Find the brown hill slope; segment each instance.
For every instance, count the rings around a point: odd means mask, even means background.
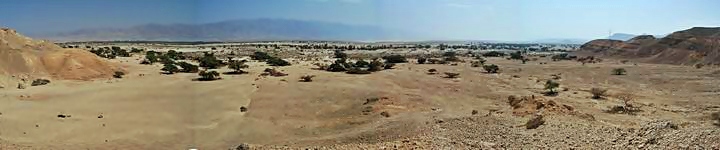
[[[29,79],[41,77],[47,77],[55,79],[85,80],[103,77],[110,77],[116,71],[122,70],[121,68],[114,64],[105,61],[93,54],[87,51],[79,49],[64,49],[50,42],[34,40],[19,34],[14,30],[6,28],[0,28],[0,76],[15,76],[24,79]]]
[[[649,35],[639,36],[627,41],[623,41],[602,39],[590,41],[582,46],[578,54],[593,55],[603,57],[626,58],[637,58],[642,61],[654,63],[679,64],[720,64],[720,28],[696,27],[690,29],[676,32],[675,32],[661,39],[657,39]]]

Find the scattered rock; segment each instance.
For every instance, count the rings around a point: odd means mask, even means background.
[[[64,118],[62,119],[66,118],[70,118],[71,116],[72,115],[64,114],[60,114],[56,116],[59,118]]]
[[[18,84],[17,88],[20,89],[24,89],[27,87],[21,83],[18,83]]]
[[[241,112],[246,112],[247,110],[248,109],[244,106],[241,106],[240,109]]]
[[[232,150],[250,150],[250,146],[247,144],[244,143],[240,144],[237,146],[231,149]]]
[[[545,122],[542,115],[536,115],[528,121],[525,125],[527,129],[535,129],[544,124]]]
[[[102,114],[97,117],[100,119],[104,118],[104,117]]]
[[[476,110],[472,110],[471,114],[474,115],[478,114],[479,112]]]
[[[390,114],[387,112],[384,111],[380,113],[380,115],[386,117],[390,117]]]
[[[50,83],[50,80],[44,79],[38,79],[34,80],[31,84],[31,86],[36,86],[45,85]]]
[[[380,100],[380,98],[374,97],[375,98],[370,98],[366,99],[366,102],[362,104],[365,105],[366,105],[374,103]]]

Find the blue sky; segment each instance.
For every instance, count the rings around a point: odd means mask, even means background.
[[[0,8],[0,26],[7,26],[26,33],[36,33],[64,31],[86,28],[103,27],[124,27],[152,23],[160,24],[183,23],[206,23],[237,19],[275,18],[322,21],[359,25],[370,25],[431,35],[437,39],[494,40],[532,40],[548,38],[579,38],[588,39],[606,37],[609,31],[639,34],[663,34],[696,26],[720,26],[720,1],[716,0],[121,0],[4,0]]]

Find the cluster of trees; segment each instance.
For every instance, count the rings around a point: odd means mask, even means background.
[[[131,55],[128,51],[119,47],[114,46],[112,47],[104,47],[95,49],[91,49],[90,52],[95,54],[100,57],[111,59],[113,59],[117,57],[130,57]]]
[[[169,52],[163,53],[152,51],[147,51],[145,58],[141,63],[144,64],[152,64],[158,62],[162,63],[163,65],[162,71],[167,74],[172,74],[180,72],[185,73],[195,73],[200,71],[197,65],[194,65],[187,62],[182,61],[178,62],[177,60],[183,60],[186,58],[182,54],[171,49]]]
[[[272,56],[264,52],[256,51],[252,57],[252,59],[266,62],[268,65],[273,66],[287,66],[291,65],[290,63],[280,58]]]
[[[570,60],[577,59],[577,56],[572,56],[567,53],[564,53],[560,54],[554,55],[550,58],[554,61],[565,60]]]
[[[483,53],[482,56],[485,57],[502,57],[506,55],[506,54],[501,52],[495,51],[491,51],[489,52]]]
[[[386,69],[392,69],[395,65],[395,63],[406,63],[407,59],[403,56],[399,55],[391,55],[383,57],[385,61],[384,63],[379,59],[375,59],[370,62],[361,59],[355,62],[348,62],[347,56],[348,55],[340,51],[336,51],[335,54],[336,61],[332,64],[328,66],[320,66],[320,70],[321,69],[332,72],[345,72],[349,74],[369,74],[373,72],[380,71]]]

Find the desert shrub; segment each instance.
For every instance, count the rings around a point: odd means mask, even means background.
[[[484,65],[483,68],[487,73],[499,73],[497,72],[501,69],[498,68],[500,67],[494,64],[489,64],[491,65]]]
[[[277,69],[271,68],[273,69],[269,68],[266,68],[264,71],[266,75],[268,75],[276,77],[283,76],[287,76],[288,74],[275,70]]]
[[[171,59],[176,60],[180,60],[180,55],[182,54],[174,50],[170,50],[163,56],[166,56]]]
[[[404,56],[400,55],[388,55],[390,56],[385,56],[382,58],[386,60],[386,62],[391,63],[406,63],[407,61],[407,60]]]
[[[340,72],[347,71],[347,69],[342,65],[338,63],[334,63],[330,65],[329,65],[327,69],[327,71],[336,72]]]
[[[300,77],[300,80],[303,82],[312,82],[312,78],[316,77],[314,76],[316,75],[304,75]]]
[[[418,58],[417,62],[419,63],[417,64],[425,64],[427,60],[426,58],[420,57],[422,58]]]
[[[626,74],[626,70],[623,68],[616,68],[612,70],[612,74],[615,75],[624,75]]]
[[[205,52],[203,58],[202,56],[199,60],[199,66],[208,69],[215,69],[221,66],[222,65],[222,61],[217,59],[214,55],[213,53],[209,53]]]
[[[197,74],[200,76],[199,80],[202,81],[209,81],[216,80],[220,78],[220,74],[216,71],[209,71],[203,70],[205,71],[201,71]]]
[[[377,60],[373,60],[368,66],[368,71],[372,71],[372,72],[376,71],[380,71],[383,70],[383,69],[385,65],[384,63],[376,59]]]
[[[444,52],[442,56],[447,57],[454,57],[458,54],[457,53],[453,51],[448,51],[450,52]]]
[[[524,58],[521,53],[520,51],[515,51],[517,52],[510,53],[510,59],[521,60],[525,59]]]
[[[160,70],[165,71],[166,74],[173,74],[177,72],[179,72],[179,68],[173,63],[165,63],[163,68]]]
[[[369,66],[370,64],[370,63],[361,59],[362,60],[357,61],[354,66],[357,67],[361,67],[365,68]]]
[[[606,89],[596,88],[591,88],[590,92],[593,96],[591,97],[594,99],[600,99],[604,96],[607,91]]]
[[[445,72],[443,73],[445,74],[447,78],[455,78],[459,77],[460,74],[459,73]]]
[[[353,68],[348,69],[346,73],[351,74],[370,74],[371,72],[371,71],[363,69],[357,67],[353,67]]]
[[[151,64],[159,61],[158,55],[160,54],[154,51],[147,51],[145,56],[145,60],[147,60],[148,64]]]
[[[31,84],[31,86],[37,86],[49,84],[51,81],[47,79],[35,79]]]
[[[554,61],[565,60],[569,60],[572,58],[568,56],[570,55],[566,53],[563,53],[561,54],[554,55],[550,58]]]
[[[131,48],[130,52],[133,53],[140,53],[144,51],[143,49],[139,49],[132,47],[134,48]]]
[[[428,69],[428,73],[430,74],[434,74],[438,72],[437,71],[436,69]]]
[[[231,61],[229,64],[229,68],[234,70],[233,74],[238,74],[247,73],[241,69],[249,68],[248,64],[247,66],[243,61]]]
[[[343,51],[337,50],[336,50],[334,54],[334,58],[345,59],[349,56],[347,54],[342,52]]]
[[[391,63],[386,63],[383,68],[386,69],[393,69],[393,67],[397,64]]]
[[[442,60],[450,62],[455,62],[460,61],[460,58],[459,58],[455,56],[449,56],[451,57],[446,57]]]
[[[179,62],[178,64],[182,69],[181,68],[180,72],[189,73],[194,73],[199,72],[199,67],[196,65],[191,64],[186,62]]]
[[[120,71],[115,71],[113,75],[114,78],[122,78],[123,75],[125,75],[125,73]]]
[[[700,68],[704,67],[704,64],[695,64],[694,67],[698,69],[702,69]]]
[[[623,105],[615,106],[611,107],[607,112],[611,113],[615,113],[634,114],[640,111],[640,107],[638,107],[633,104],[634,102],[634,97],[632,94],[627,93],[623,93],[616,95],[616,99],[617,98],[623,102]]]
[[[555,89],[559,88],[560,84],[559,83],[552,80],[547,80],[545,84],[545,90],[549,90],[544,94],[549,96],[554,95],[558,94],[557,93],[557,91]]]
[[[253,53],[252,59],[256,60],[260,60],[262,61],[272,58],[274,58],[265,52],[256,51],[255,53],[254,51],[254,55]]]
[[[291,65],[290,63],[280,58],[274,57],[272,58],[267,60],[266,63],[270,65],[271,66],[287,66]]]
[[[500,57],[505,56],[505,53],[500,52],[496,51],[489,51],[491,52],[483,53],[482,56],[485,57]]]

